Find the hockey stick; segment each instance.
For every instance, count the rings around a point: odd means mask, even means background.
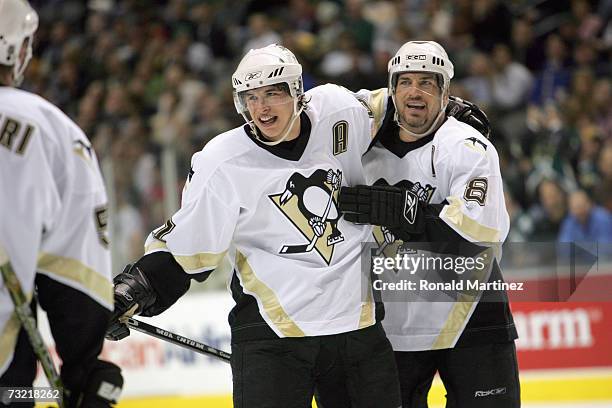
[[[281,248],[280,253],[286,253],[290,254],[301,253],[306,253],[311,251],[320,237],[315,233],[308,244],[289,245],[285,245]],[[324,223],[329,214],[333,200],[333,194],[336,189],[332,183],[332,188],[330,194],[322,219]]]
[[[14,304],[17,317],[27,334],[33,350],[41,365],[51,387],[58,390],[63,394],[63,384],[52,360],[49,352],[45,345],[34,318],[28,301],[22,289],[14,270],[11,265],[7,254],[4,249],[0,245],[0,271],[11,298]],[[57,402],[60,408],[65,407],[61,398]]]
[[[226,352],[209,346],[199,342],[143,322],[132,318],[127,318],[126,323],[130,328],[157,338],[205,355],[216,358],[227,363],[230,363],[231,354]]]
[[[375,256],[380,256],[384,251],[390,244],[389,242],[385,241],[377,249]]]

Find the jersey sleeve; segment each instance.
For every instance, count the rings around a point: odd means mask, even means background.
[[[370,128],[371,138],[375,138],[374,137],[382,126],[386,113],[388,101],[387,88],[381,88],[376,90],[372,90],[362,89],[356,92],[351,92],[354,97],[367,109],[370,121]]]
[[[60,139],[62,155],[50,161],[51,168],[62,204],[59,212],[43,235],[38,261],[38,271],[57,281],[86,294],[111,311],[113,307],[111,275],[111,263],[107,228],[108,220],[108,205],[106,192],[96,155],[90,143],[80,129],[66,118],[66,123],[50,121],[48,130],[62,135]]]
[[[33,294],[36,271],[36,262],[43,230],[49,227],[47,221],[56,217],[61,207],[61,201],[50,170],[39,128],[11,114],[10,119],[22,129],[31,127],[31,131],[23,133],[16,130],[10,141],[0,137],[4,143],[0,143],[0,246],[6,253],[7,259],[0,263],[8,262],[29,302]],[[0,293],[0,337],[2,344],[0,355],[0,376],[7,369],[13,358],[13,351],[17,341],[21,326],[14,309],[13,302],[7,290],[3,289]],[[0,108],[0,120],[9,121],[9,116]],[[0,273],[0,288],[6,286],[2,275]]]
[[[176,261],[186,273],[192,275],[214,270],[223,259],[230,246],[239,215],[239,205],[233,198],[231,183],[221,170],[210,170],[205,164],[206,160],[201,151],[195,155],[192,161],[192,170],[183,192],[181,208],[162,226],[153,231],[147,239],[145,246],[145,255],[158,251],[166,251],[171,253]]]
[[[450,194],[446,199],[447,204],[442,209],[439,216],[446,224],[465,239],[475,243],[496,243],[504,241],[509,231],[509,218],[505,205],[502,182],[497,154],[493,146],[478,139],[471,137],[453,145],[453,154],[449,154],[452,165],[448,167],[447,175],[450,188]]]

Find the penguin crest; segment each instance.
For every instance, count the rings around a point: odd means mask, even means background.
[[[307,177],[297,172],[293,173],[287,181],[283,192],[267,196],[299,232],[303,240],[298,239],[294,242],[283,243],[278,253],[287,254],[307,253],[313,251],[318,253],[328,266],[332,261],[335,245],[345,240],[342,234],[336,226],[341,215],[337,206],[338,195],[342,179],[342,174],[340,170],[327,169],[329,170],[317,169]]]

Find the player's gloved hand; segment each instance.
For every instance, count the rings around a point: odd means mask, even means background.
[[[123,385],[123,379],[120,368],[116,365],[107,361],[97,360],[96,364],[83,380],[81,384],[82,389],[65,389],[64,396],[64,403],[67,408],[110,408],[115,406],[119,399]]]
[[[129,329],[124,321],[135,314],[139,314],[154,304],[156,300],[156,294],[143,272],[135,264],[128,264],[123,271],[114,278],[114,311],[108,328],[106,334],[106,338],[114,341],[122,339],[129,335]]]
[[[446,109],[446,114],[460,121],[468,124],[477,130],[488,139],[490,137],[491,129],[490,123],[486,115],[478,106],[473,103],[451,95]]]
[[[418,196],[413,192],[407,189],[393,186],[370,186],[361,185],[354,187],[342,187],[339,196],[339,210],[344,213],[345,220],[360,224],[369,224],[383,226],[392,229],[398,229],[409,234],[417,234],[424,231],[424,221],[419,212]]]

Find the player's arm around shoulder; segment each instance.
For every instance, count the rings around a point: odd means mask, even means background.
[[[373,138],[380,129],[387,113],[388,103],[388,88],[381,88],[373,90],[362,89],[355,92],[351,92],[354,97],[362,104],[368,113],[371,125],[371,134]]]
[[[343,119],[346,127],[350,128],[348,133],[354,136],[349,138],[356,138],[358,148],[361,154],[365,153],[378,130],[384,117],[386,105],[386,97],[381,98],[377,95],[386,95],[386,89],[374,91],[362,90],[358,92],[353,92],[343,87],[333,84],[325,84],[308,91],[309,103],[317,118],[324,118],[332,120],[336,123],[341,123]]]
[[[373,139],[382,127],[384,119],[387,114],[388,102],[388,91],[386,87],[373,90],[361,89],[355,92],[347,90],[364,108],[369,120],[370,134],[370,138]]]

